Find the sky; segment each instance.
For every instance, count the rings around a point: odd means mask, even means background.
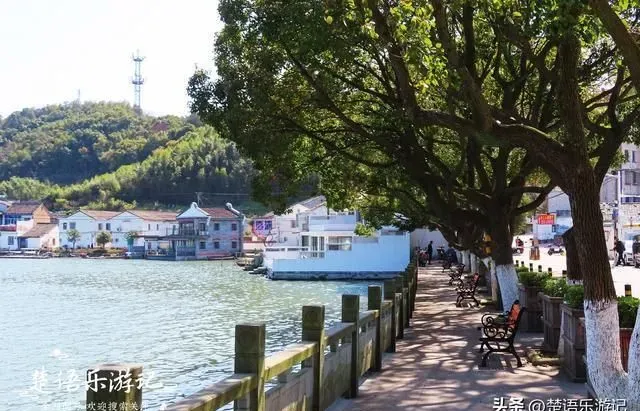
[[[145,59],[142,63],[142,76],[145,80],[142,90],[141,105],[144,112],[154,115],[176,114],[183,115],[188,114],[187,80],[197,67],[213,70],[213,45],[215,34],[222,26],[217,11],[218,0],[1,0],[0,6],[0,117],[26,107],[39,107],[76,100],[80,91],[80,101],[126,101],[133,104],[133,84],[134,63],[130,57],[138,50]]]

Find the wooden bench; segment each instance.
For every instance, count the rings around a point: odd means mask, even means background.
[[[512,305],[508,313],[503,314],[493,315],[485,314],[482,318],[482,326],[477,328],[483,332],[484,336],[480,338],[481,345],[479,351],[480,353],[484,352],[484,346],[488,350],[482,357],[481,367],[486,367],[487,358],[491,353],[498,352],[505,352],[513,354],[516,358],[518,367],[522,367],[522,362],[513,345],[519,326],[522,315],[526,308],[521,306],[517,299]]]
[[[451,266],[450,265],[448,274],[450,278],[449,283],[449,285],[461,285],[463,281],[462,282],[462,277],[464,270],[465,266],[464,264],[460,264],[458,265]],[[445,269],[442,270],[445,271]]]
[[[469,282],[465,283],[460,278],[460,284],[457,289],[457,295],[456,306],[460,306],[462,301],[466,299],[472,299],[476,303],[476,307],[480,305],[479,301],[476,299],[475,294],[479,280],[480,276],[478,273],[475,273],[472,278]]]

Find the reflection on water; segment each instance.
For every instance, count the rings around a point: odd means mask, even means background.
[[[301,306],[307,304],[325,304],[329,324],[339,319],[341,294],[366,294],[368,283],[271,281],[244,273],[231,262],[155,262],[140,260],[107,260],[95,261],[78,259],[18,260],[0,259],[0,410],[13,411],[73,410],[84,409],[85,388],[77,386],[84,381],[87,368],[98,363],[111,362],[134,362],[143,364],[150,387],[143,392],[145,410],[158,410],[163,402],[169,403],[194,392],[233,371],[234,325],[241,322],[265,322],[267,329],[267,351],[271,352],[299,340],[301,332]],[[366,307],[366,297],[360,300]]]

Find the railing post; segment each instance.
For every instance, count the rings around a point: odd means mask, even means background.
[[[404,322],[404,327],[409,329],[410,325],[410,314],[411,298],[409,290],[409,282],[408,275],[405,271],[402,276],[403,284],[403,302],[404,314],[403,318]]]
[[[391,301],[391,315],[390,338],[390,345],[387,351],[392,353],[396,351],[396,311],[397,309],[395,291],[395,280],[390,279],[384,281],[384,299]]]
[[[257,323],[255,324],[237,324],[235,328],[235,355],[234,372],[244,374],[255,374],[257,381],[257,385],[256,389],[250,392],[244,399],[236,400],[234,410],[265,411],[265,395],[264,378],[265,348],[266,332],[264,323]]]
[[[105,403],[108,408],[113,404],[117,404],[117,409],[133,409],[137,406],[139,410],[142,410],[142,390],[138,388],[143,377],[142,372],[142,365],[136,364],[119,363],[117,364],[100,364],[94,368],[88,369],[86,379],[87,384],[86,399],[86,410],[97,410],[103,408]]]
[[[400,314],[398,324],[399,325],[398,330],[398,339],[404,339],[405,318],[404,320],[405,312],[405,305],[403,287],[403,281],[402,277],[398,277],[395,279],[396,293],[396,298],[399,299],[398,304],[398,309]],[[399,297],[397,296],[399,293]]]
[[[342,295],[342,322],[354,323],[354,326],[352,334],[350,338],[351,346],[351,358],[350,381],[348,395],[347,393],[348,398],[355,398],[358,392],[359,374],[359,334],[360,330],[359,323],[360,295]]]
[[[323,391],[323,370],[325,343],[325,331],[324,327],[325,319],[325,307],[322,305],[311,305],[302,307],[302,341],[316,342],[318,349],[310,362],[303,364],[303,367],[313,367],[313,392],[312,411],[320,411],[325,409],[322,399]]]
[[[382,367],[382,334],[381,330],[382,324],[382,312],[381,308],[382,298],[382,288],[379,286],[368,286],[368,310],[377,310],[378,315],[375,323],[376,331],[376,339],[374,347],[374,351],[375,351],[373,371],[380,371]]]

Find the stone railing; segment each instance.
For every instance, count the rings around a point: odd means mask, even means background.
[[[360,295],[342,295],[342,322],[325,329],[325,307],[321,305],[302,306],[302,343],[288,345],[281,351],[267,357],[265,353],[266,332],[264,323],[236,325],[234,374],[170,406],[166,411],[210,411],[219,409],[232,402],[236,410],[264,411],[269,410],[324,410],[341,397],[353,398],[357,396],[360,377],[369,371],[376,372],[382,369],[383,352],[396,352],[396,339],[402,339],[414,311],[417,286],[417,268],[411,264],[402,275],[384,282],[384,295],[382,286],[368,286],[368,310],[360,312]],[[142,391],[133,385],[128,391],[107,389],[108,384],[95,384],[94,389],[87,389],[87,409],[99,409],[100,403],[124,405],[125,409],[142,409]],[[87,386],[91,387],[90,380],[122,379],[122,375],[136,376],[142,374],[142,366],[137,364],[104,364],[87,372]]]

